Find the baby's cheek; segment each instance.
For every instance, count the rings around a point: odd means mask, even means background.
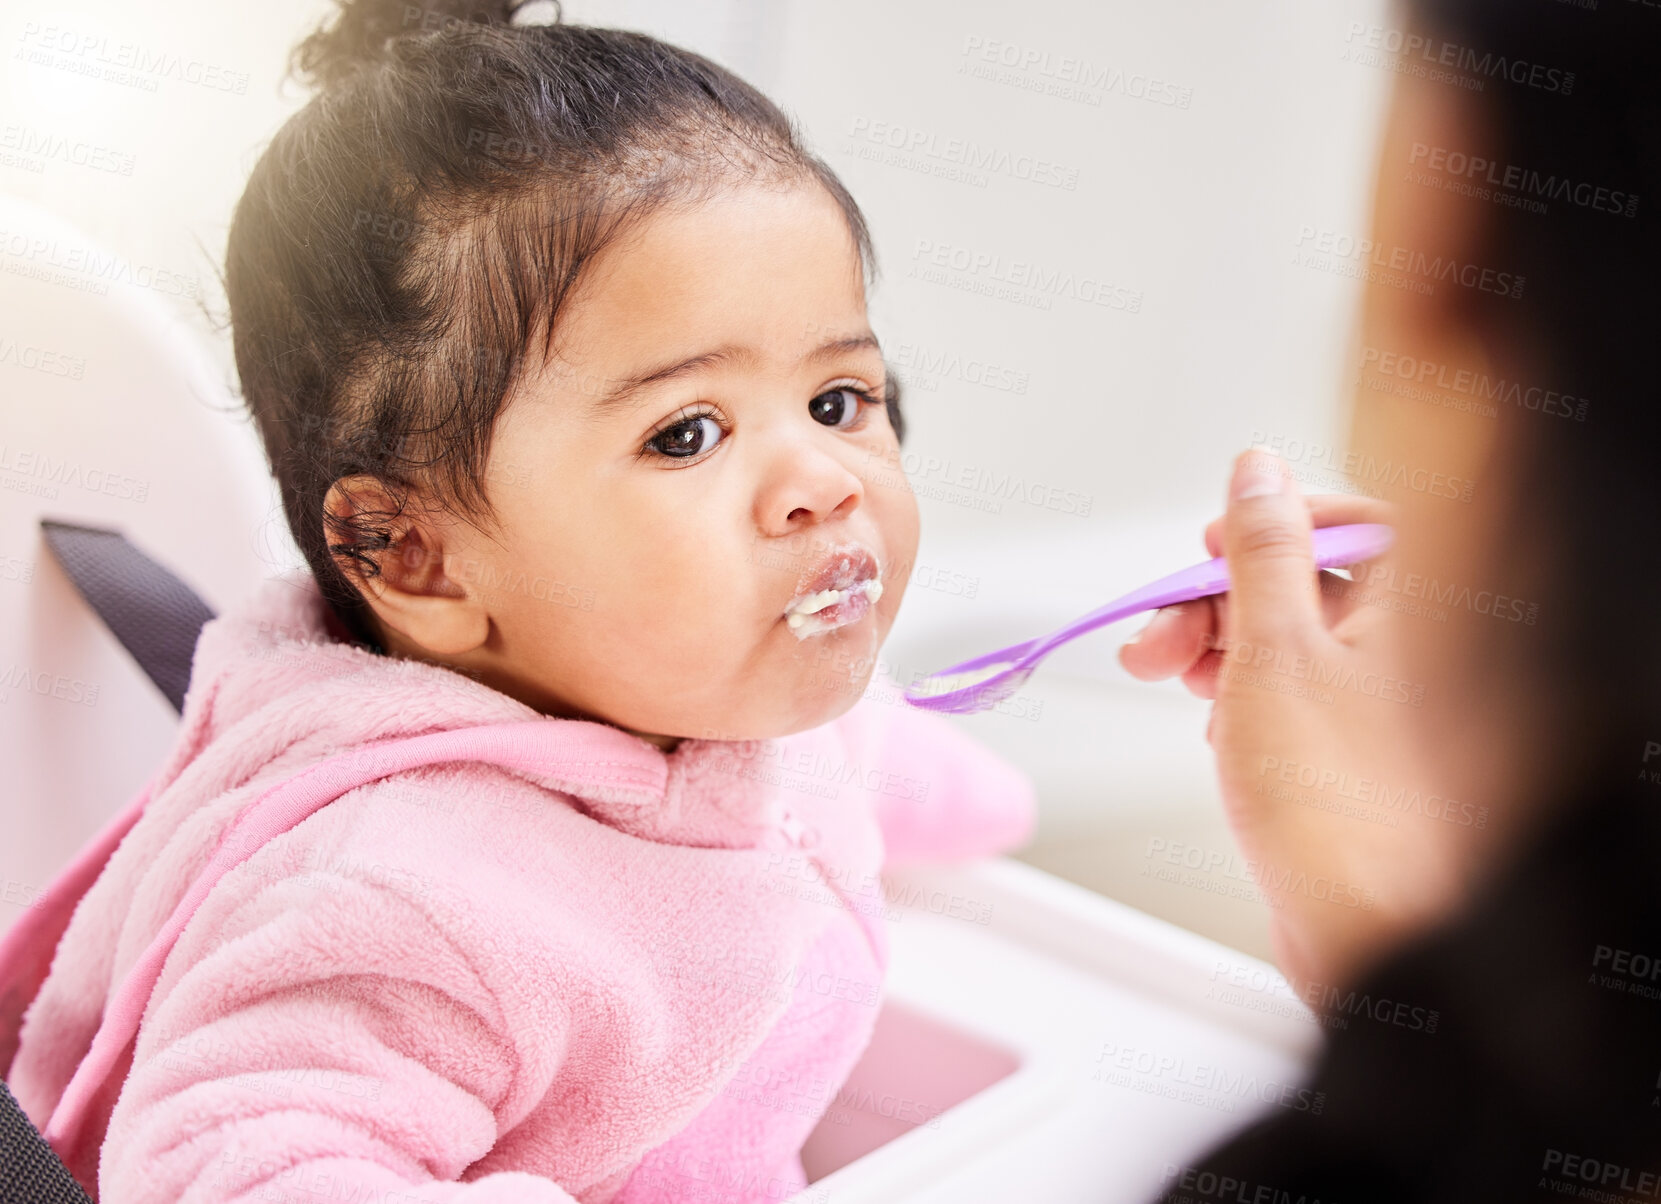
[[[892,563],[896,565],[913,566],[920,539],[920,515],[915,496],[908,489],[888,500],[882,518],[884,540]],[[909,573],[893,582],[893,587],[902,591]]]

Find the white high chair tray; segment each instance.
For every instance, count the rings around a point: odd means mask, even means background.
[[[997,859],[967,865],[909,870],[889,881],[891,960],[882,1016],[871,1047],[803,1151],[811,1184],[791,1199],[802,1204],[958,1204],[1038,1199],[1050,1204],[1146,1201],[1222,1137],[1277,1107],[1318,1111],[1323,1101],[1301,1085],[1321,1028],[1272,966],[1013,860]]]

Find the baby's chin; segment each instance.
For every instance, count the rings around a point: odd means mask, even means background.
[[[860,701],[872,679],[876,663],[872,657],[856,668],[839,668],[829,661],[825,667],[797,665],[790,680],[776,683],[771,691],[747,690],[727,701],[728,705],[713,707],[724,715],[719,722],[709,722],[707,714],[676,716],[679,721],[664,726],[680,738],[728,741],[763,740],[783,738],[820,727],[844,715]]]
[[[879,665],[878,654],[892,623],[892,613],[873,610],[861,620],[801,638],[781,623],[770,638],[778,640],[773,654],[762,658],[728,678],[722,668],[710,667],[710,675],[733,683],[720,697],[700,696],[696,709],[633,716],[641,722],[617,723],[628,730],[657,732],[680,739],[735,741],[778,739],[820,727],[846,714],[864,697]],[[891,701],[903,706],[896,692]]]
[[[705,728],[701,738],[736,741],[779,739],[818,728],[839,718],[850,710],[859,702],[871,674],[867,673],[861,680],[847,684],[845,689],[814,688],[800,697],[794,707],[781,706],[764,715],[741,716],[735,711],[735,720],[723,730]]]
[[[780,709],[795,716],[791,732],[808,730],[832,721],[849,711],[867,692],[879,663],[878,655],[891,623],[891,615],[872,612],[864,622],[804,639],[790,670],[790,705]]]
[[[777,733],[783,735],[812,729],[833,721],[845,714],[857,704],[865,693],[873,674],[874,662],[857,673],[834,678],[826,675],[809,684],[803,697],[804,709],[797,716],[789,731]]]

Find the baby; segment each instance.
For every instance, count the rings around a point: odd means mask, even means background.
[[[17,1037],[7,1080],[81,1181],[106,1204],[280,1200],[546,1204],[780,1200],[805,1186],[799,1150],[867,1045],[886,965],[878,870],[900,859],[994,854],[1024,841],[1034,816],[1030,782],[942,719],[864,696],[919,540],[916,502],[891,471],[901,432],[898,398],[866,314],[870,241],[857,205],[772,102],[707,60],[632,32],[515,22],[506,3],[345,0],[337,20],[299,45],[296,64],[322,91],[280,130],[255,167],[230,231],[226,278],[239,374],[307,568],[277,578],[199,637],[178,745],[131,805],[124,836],[68,918]]]

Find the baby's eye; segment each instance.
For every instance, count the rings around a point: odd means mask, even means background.
[[[809,404],[810,413],[815,420],[825,425],[840,429],[847,428],[857,424],[862,411],[862,403],[874,404],[874,399],[850,387],[839,387],[827,391],[815,397]]]
[[[700,415],[679,422],[661,431],[649,441],[648,446],[664,455],[676,458],[685,458],[695,456],[715,446],[725,436],[720,426],[710,415]]]

